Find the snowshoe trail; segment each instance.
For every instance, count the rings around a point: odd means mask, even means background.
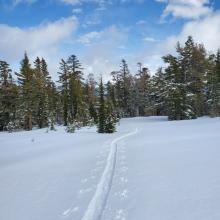
[[[96,191],[89,204],[87,209],[84,214],[84,215],[81,220],[100,220],[102,216],[102,214],[105,208],[106,202],[108,198],[110,190],[111,190],[112,182],[115,171],[116,160],[117,154],[117,142],[118,142],[124,139],[137,133],[139,129],[134,129],[136,130],[131,132],[114,139],[110,144],[110,150],[106,163],[106,165],[100,180],[97,186]]]

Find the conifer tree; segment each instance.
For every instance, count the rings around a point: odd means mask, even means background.
[[[127,62],[123,59],[121,62],[119,71],[115,71],[111,73],[112,77],[113,77],[113,81],[115,84],[115,96],[118,106],[119,111],[121,116],[127,117],[132,116],[133,110],[131,105],[132,103],[131,97],[131,93],[132,91],[130,90],[132,85],[132,78],[130,72],[128,68]]]
[[[219,49],[214,59],[215,59],[213,63],[214,64],[212,69],[210,83],[210,97],[209,101],[210,107],[210,115],[213,117],[220,116],[220,49]]]
[[[147,84],[148,88],[146,90],[145,106],[145,110],[147,115],[167,115],[167,104],[166,100],[168,93],[167,89],[165,88],[167,87],[166,74],[164,73],[162,68],[159,68],[156,72],[154,76],[150,78],[150,79]]]
[[[130,116],[131,110],[130,112],[129,105],[129,101],[130,95],[129,91],[130,81],[130,73],[128,67],[127,62],[123,59],[120,66],[121,67],[120,72],[121,85],[121,89],[120,93],[122,93],[118,96],[122,96],[121,97],[123,112],[124,116]]]
[[[107,95],[107,101],[108,99],[110,103],[111,101],[112,108],[116,115],[120,115],[119,114],[118,104],[116,100],[115,87],[112,83],[111,81],[108,81],[106,85]]]
[[[87,80],[85,87],[86,93],[86,101],[88,104],[89,111],[90,117],[93,121],[93,123],[98,124],[97,106],[96,87],[96,83],[97,84],[94,78],[94,76],[93,74],[89,74]]]
[[[34,103],[34,87],[35,89],[34,82],[34,71],[31,67],[27,54],[25,52],[24,58],[21,62],[21,66],[20,71],[19,73],[16,73],[21,91],[19,107],[21,111],[19,115],[21,121],[24,127],[24,129],[28,130],[32,130],[33,124]]]
[[[108,95],[106,100],[104,92],[104,87],[102,79],[102,77],[100,83],[99,88],[99,115],[98,132],[101,133],[111,133],[115,132],[116,121],[117,121],[116,115],[114,111],[114,107],[113,106],[112,101]]]
[[[62,112],[63,112],[63,116],[64,126],[67,126],[68,124],[68,115],[69,105],[68,107],[69,99],[69,76],[66,62],[62,59],[60,63],[60,72],[58,72],[59,76],[59,81],[57,82],[61,83],[61,97],[63,109]]]
[[[114,107],[111,100],[107,98],[106,105],[106,114],[105,119],[106,117],[105,122],[105,133],[114,133],[116,130],[116,125],[117,119],[114,109]]]
[[[3,130],[8,130],[8,126],[10,122],[11,130],[15,125],[16,115],[16,111],[17,101],[18,91],[17,87],[13,81],[13,79],[11,73],[12,72],[10,68],[8,63],[4,61],[0,61],[0,131]]]
[[[104,88],[102,78],[101,79],[99,87],[99,115],[98,132],[101,133],[105,133],[105,129],[106,115],[106,109],[104,95]]]
[[[169,55],[163,58],[165,62],[169,64],[169,65],[166,69],[166,78],[167,84],[166,89],[168,93],[167,95],[168,111],[168,118],[171,120],[177,120],[190,119],[191,115],[190,117],[191,110],[189,106],[187,106],[186,101],[186,94],[183,76],[181,73],[180,67],[177,58],[171,55]]]
[[[44,77],[41,66],[41,61],[38,56],[34,62],[34,85],[35,86],[34,95],[35,103],[34,101],[35,109],[35,116],[36,122],[39,128],[43,128],[43,127],[47,126],[48,122],[47,111],[48,104],[47,106],[47,101],[46,86]]]
[[[135,81],[136,85],[135,86],[137,90],[136,104],[138,107],[138,115],[145,116],[147,105],[146,99],[147,93],[149,89],[149,85],[150,75],[148,68],[144,67],[143,68],[141,63],[138,63],[138,65],[139,69],[137,74],[136,75]]]
[[[191,114],[192,118],[196,118],[196,117],[204,115],[204,110],[205,112],[204,106],[205,100],[204,87],[205,87],[204,83],[204,79],[206,72],[207,66],[206,51],[203,45],[197,44],[196,44],[191,36],[189,36],[184,46],[185,47],[181,47],[179,43],[177,45],[177,51],[179,55],[179,57],[178,57],[181,67],[182,74],[184,75],[184,81],[186,86],[187,96],[186,102],[190,107],[191,105]]]
[[[75,121],[73,120],[77,120],[77,117],[79,117],[80,112],[79,110],[82,104],[82,97],[83,93],[82,88],[82,84],[81,80],[83,79],[82,74],[83,76],[81,64],[75,55],[72,55],[68,58],[67,63],[67,67],[69,78],[69,97],[70,101],[69,105],[70,111],[70,120]],[[84,110],[82,109],[81,109],[82,111]]]

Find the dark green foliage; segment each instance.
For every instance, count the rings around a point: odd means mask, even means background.
[[[105,133],[106,111],[106,109],[104,97],[104,88],[102,80],[102,78],[100,83],[99,90],[99,116],[98,131],[100,133]]]
[[[102,79],[101,78],[99,89],[99,115],[98,132],[101,133],[111,133],[115,132],[116,120],[116,118],[114,112],[114,108],[110,98],[107,98],[107,101],[104,92],[104,87]]]
[[[22,118],[19,118],[25,130],[32,130],[33,124],[34,104],[34,97],[35,93],[34,88],[35,88],[34,81],[34,71],[31,67],[31,64],[29,63],[29,59],[26,53],[25,52],[24,58],[21,62],[21,66],[20,71],[19,73],[16,73],[18,80],[21,94],[20,95],[19,108],[23,111],[19,116]]]
[[[93,74],[89,74],[85,85],[85,97],[86,103],[87,103],[89,107],[89,111],[90,121],[92,121],[92,124],[98,124],[98,117],[97,106],[97,102],[96,87],[97,84],[94,78],[94,76]]]
[[[9,130],[9,125],[11,130],[13,124],[15,127],[16,115],[17,102],[18,94],[18,89],[16,85],[13,80],[11,73],[11,70],[8,63],[4,61],[0,61],[0,131],[5,130]]]
[[[211,62],[211,70],[208,75],[208,92],[209,90],[208,97],[208,102],[207,102],[210,115],[213,117],[220,116],[220,48],[217,52],[216,56],[211,57],[209,61]]]
[[[165,71],[166,75],[166,86],[168,110],[169,119],[173,120],[194,119],[204,115],[206,111],[206,106],[205,81],[207,70],[208,63],[207,58],[206,51],[202,45],[198,45],[194,43],[192,37],[189,37],[184,46],[182,48],[178,42],[177,47],[177,52],[178,56],[176,57],[169,55],[164,57],[164,61],[168,64],[168,66]]]
[[[68,111],[69,95],[69,91],[68,86],[69,88],[69,81],[68,83],[69,78],[68,69],[67,71],[67,66],[66,62],[62,59],[60,62],[60,72],[58,72],[59,76],[59,81],[58,81],[61,85],[61,95],[63,110],[62,108],[63,114],[64,127],[65,126],[67,126],[68,122]]]

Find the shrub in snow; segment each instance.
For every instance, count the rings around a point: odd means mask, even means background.
[[[49,117],[48,122],[48,126],[50,130],[56,131],[55,126],[55,118],[54,114],[50,114]]]
[[[66,132],[70,133],[74,133],[76,128],[75,124],[73,123],[71,124],[69,124],[66,128]]]
[[[9,122],[7,126],[6,127],[7,131],[10,132],[10,133],[14,131],[14,123],[13,122]]]
[[[11,121],[7,124],[6,129],[7,131],[11,133],[12,132],[18,130],[20,126],[19,127],[19,122],[17,121],[12,121],[14,122]]]

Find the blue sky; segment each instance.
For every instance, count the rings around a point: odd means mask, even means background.
[[[220,33],[220,1],[214,0],[107,0],[0,0],[0,58],[8,61],[12,66],[14,70],[18,69],[20,60],[26,50],[32,60],[37,56],[42,56],[47,59],[51,73],[56,78],[59,60],[73,54],[77,55],[85,68],[86,73],[92,72],[97,75],[104,74],[108,74],[113,70],[117,70],[121,59],[124,58],[129,62],[131,71],[135,73],[136,69],[136,65],[139,61],[150,68],[153,74],[156,69],[162,64],[161,57],[167,53],[173,53],[176,42],[179,41],[183,43],[188,35],[192,35],[196,41],[204,44],[211,51],[215,51],[220,45],[219,39]]]

